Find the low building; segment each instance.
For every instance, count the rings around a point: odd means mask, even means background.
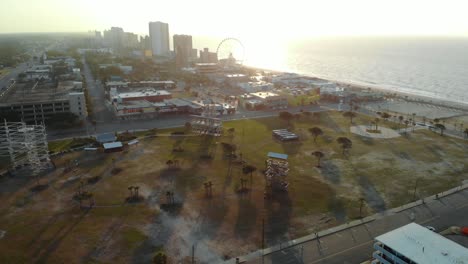
[[[83,91],[80,87],[72,82],[62,82],[57,86],[50,84],[42,84],[34,83],[16,84],[0,96],[0,111],[16,113],[22,120],[28,123],[34,123],[38,124],[43,122],[55,115],[61,113],[74,113],[79,119],[84,120],[87,115],[86,103]]]
[[[239,83],[238,86],[246,92],[248,93],[252,93],[264,91],[269,91],[273,90],[274,86],[272,83],[265,82],[261,81],[257,82],[253,82]]]
[[[176,113],[179,114],[199,114],[203,111],[202,107],[186,99],[174,98],[176,99],[167,99],[161,102],[152,102],[145,100],[138,100],[122,102],[119,103],[115,102],[113,103],[114,109],[116,116],[123,119],[130,118],[149,118],[158,116],[162,114]]]
[[[111,94],[112,102],[115,103],[121,103],[131,101],[141,101],[145,100],[151,102],[161,102],[165,100],[166,99],[170,99],[172,98],[172,94],[164,90],[146,89],[142,89],[142,90],[131,92],[124,92],[120,93],[113,90],[111,90]]]
[[[105,143],[103,144],[104,152],[108,153],[113,152],[118,152],[123,150],[123,144],[120,142],[114,142],[110,143]]]
[[[250,95],[252,99],[248,101],[258,101],[267,108],[274,109],[282,109],[287,108],[288,104],[286,96],[275,94],[277,93],[267,92],[258,92],[254,93],[250,93]]]
[[[219,72],[219,68],[217,63],[196,63],[195,65],[196,71],[197,73],[202,74],[216,74]]]
[[[374,249],[376,250],[373,254],[374,259],[373,264],[394,264],[433,263],[441,264],[462,263],[468,263],[468,249],[426,228],[415,223],[411,223],[404,226],[379,236],[375,238]]]
[[[174,81],[167,80],[169,81],[146,81],[132,82],[128,84],[130,88],[131,87],[137,87],[135,88],[147,87],[156,89],[171,90],[176,88],[176,85]]]

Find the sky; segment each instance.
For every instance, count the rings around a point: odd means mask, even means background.
[[[122,27],[124,31],[144,35],[148,35],[148,21],[160,21],[168,23],[170,34],[188,34],[194,36],[194,47],[200,49],[204,47],[215,49],[220,40],[229,37],[240,39],[246,48],[246,61],[251,65],[276,69],[283,69],[288,56],[288,45],[295,40],[326,37],[355,36],[457,36],[468,37],[468,0],[165,0],[5,0],[0,0],[0,33],[33,32],[86,32],[92,30],[102,31],[113,26]]]
[[[271,0],[196,0],[130,0],[0,0],[0,33],[27,32],[82,32],[90,30],[103,30],[113,26],[120,26],[126,31],[141,34],[148,34],[148,21],[161,21],[169,23],[171,34],[190,34],[196,36],[237,37],[244,39],[270,39],[274,41],[280,41],[284,39],[329,36],[419,35],[468,36],[468,1],[464,0],[289,0],[285,1]]]

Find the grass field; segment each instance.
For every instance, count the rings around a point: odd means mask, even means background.
[[[313,232],[317,227],[321,229],[354,219],[359,215],[359,198],[364,198],[366,215],[412,201],[414,188],[417,180],[416,197],[423,197],[459,185],[462,180],[468,178],[467,142],[443,136],[423,129],[394,139],[369,139],[349,133],[349,120],[337,112],[323,112],[319,118],[302,116],[289,124],[276,118],[224,122],[225,129],[234,128],[234,133],[225,132],[224,136],[217,138],[190,135],[174,136],[169,133],[182,129],[159,130],[157,137],[145,137],[139,144],[119,153],[74,152],[54,159],[57,169],[41,178],[39,183],[49,185],[45,190],[34,192],[29,191],[36,183],[25,176],[2,180],[0,191],[0,229],[8,232],[0,242],[0,263],[40,262],[45,263],[79,262],[102,263],[127,263],[135,260],[148,261],[162,246],[173,260],[181,260],[190,255],[192,245],[196,244],[197,258],[202,261],[214,261],[242,254],[257,249],[261,243],[261,225],[264,218],[267,243],[272,244]],[[289,154],[290,171],[288,178],[290,185],[288,193],[278,193],[269,199],[264,199],[265,180],[261,172],[264,168],[266,154],[271,151]],[[223,142],[237,145],[236,155],[257,168],[252,177],[243,174],[241,166],[234,162],[229,173],[229,161],[222,147]],[[78,203],[71,199],[80,186],[80,180],[84,182],[84,189],[93,194],[97,206],[90,210],[79,209]],[[273,140],[270,130],[287,127],[300,136],[300,141],[285,143]],[[130,194],[128,186],[137,186],[144,201],[137,203],[124,202]],[[348,155],[344,155],[336,139],[345,136],[352,140],[353,145]],[[166,191],[174,191],[177,206],[160,210],[160,204],[166,203]],[[307,129],[315,125],[324,131],[315,144]],[[236,192],[240,185],[240,178],[247,178],[250,191],[241,195]],[[325,154],[321,168],[316,168],[317,160],[310,154],[318,149]],[[206,198],[204,185],[208,181],[213,182],[213,198]],[[371,117],[359,116],[353,122],[360,125],[370,123]],[[165,164],[168,159],[180,161],[180,168],[170,168]],[[52,148],[65,149],[71,142],[53,143]],[[391,127],[390,123],[381,120],[380,126]],[[70,171],[65,172],[63,168],[77,163]],[[97,182],[87,183],[92,177],[99,177]],[[214,159],[203,159],[203,155],[211,155]],[[172,152],[179,146],[184,152]]]

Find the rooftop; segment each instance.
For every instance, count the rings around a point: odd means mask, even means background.
[[[68,94],[72,92],[77,92],[82,90],[74,89],[73,83],[62,83],[56,87],[52,83],[40,84],[37,85],[33,83],[21,83],[12,87],[10,91],[4,94],[4,96],[0,97],[0,104],[14,104],[35,103],[57,101],[61,101],[68,100]]]
[[[251,95],[264,99],[268,98],[269,97],[274,97],[279,96],[278,94],[270,92],[259,92],[255,93],[251,93]]]
[[[123,144],[120,142],[113,142],[111,143],[104,143],[103,145],[104,149],[110,149],[119,148],[123,147]]]
[[[155,96],[170,95],[171,93],[164,90],[145,89],[140,91],[130,92],[119,93],[118,96],[118,97],[123,98],[134,98],[138,97]]]
[[[424,227],[414,223],[409,224],[384,234],[377,237],[376,240],[382,243],[417,263],[433,264],[458,263],[468,263],[468,249]]]

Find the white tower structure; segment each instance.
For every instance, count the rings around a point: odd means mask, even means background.
[[[50,166],[50,162],[47,138],[46,139],[45,125],[27,125],[23,122],[8,122],[5,120],[2,127],[0,127],[0,157],[9,157],[13,168],[29,165],[33,172],[33,175],[37,175],[42,171]]]
[[[160,21],[156,22],[150,22],[149,25],[149,34],[151,42],[152,52],[154,56],[168,56],[170,52],[169,39],[169,27],[167,23],[159,22]]]

